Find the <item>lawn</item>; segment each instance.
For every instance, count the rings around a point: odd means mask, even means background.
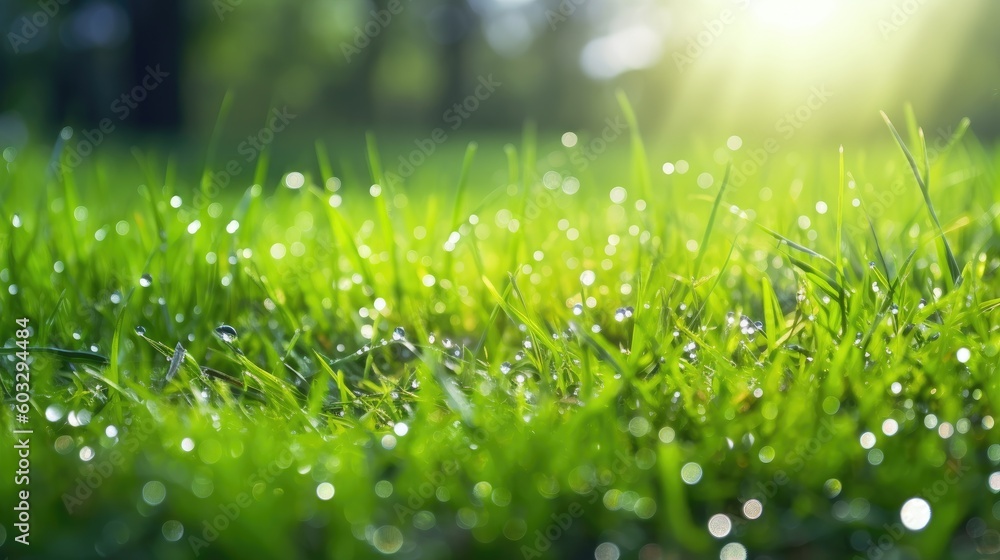
[[[464,159],[440,155],[407,177],[397,177],[399,150],[382,151],[376,137],[350,139],[366,146],[367,166],[349,164],[319,142],[299,169],[273,169],[265,152],[241,176],[226,177],[224,156],[195,173],[160,151],[99,155],[68,166],[65,153],[7,151],[0,179],[3,352],[2,554],[20,558],[504,558],[688,559],[985,558],[1000,553],[1000,437],[994,423],[1000,396],[1000,180],[1000,150],[978,142],[967,126],[934,145],[898,110],[884,136],[865,145],[787,143],[773,150],[732,138],[728,148],[669,151],[644,145],[636,119],[622,102],[627,131],[605,151],[594,142],[600,131],[572,137],[526,130],[503,149],[469,146]]]

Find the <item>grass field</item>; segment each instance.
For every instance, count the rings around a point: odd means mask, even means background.
[[[915,122],[900,115],[881,141],[864,146],[786,145],[757,165],[754,144],[676,156],[643,146],[633,117],[615,149],[581,160],[585,133],[572,148],[529,128],[503,152],[469,149],[464,161],[437,161],[402,182],[388,176],[398,161],[368,137],[368,169],[348,165],[318,143],[307,170],[272,170],[264,153],[253,172],[224,186],[217,166],[199,177],[171,164],[167,153],[100,157],[52,170],[48,152],[7,153],[0,179],[3,339],[4,442],[0,544],[13,558],[525,558],[667,559],[986,558],[1000,553],[1000,433],[994,424],[1000,397],[1000,220],[999,151],[979,143],[963,126],[936,148],[924,148]],[[16,544],[21,491],[29,491],[30,547]],[[29,428],[30,484],[16,476],[20,437]]]

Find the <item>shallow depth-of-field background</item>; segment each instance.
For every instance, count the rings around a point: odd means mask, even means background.
[[[993,558],[1000,555],[1000,376],[1000,153],[995,139],[1000,121],[996,39],[986,31],[998,8],[986,2],[706,2],[690,8],[675,2],[450,1],[238,3],[224,1],[138,7],[109,1],[49,6],[20,1],[0,9],[8,43],[0,61],[0,444],[0,558],[305,558],[884,559]]]

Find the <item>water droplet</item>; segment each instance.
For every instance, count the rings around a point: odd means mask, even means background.
[[[399,551],[403,547],[404,538],[402,532],[394,526],[382,526],[374,531],[372,538],[372,545],[378,550],[384,554],[392,554]]]
[[[931,518],[931,508],[928,502],[920,498],[913,498],[904,503],[901,509],[900,516],[902,522],[905,527],[912,531],[917,531],[921,530],[927,526]]]
[[[142,287],[150,287],[152,284],[152,276],[148,274],[143,274],[140,278],[139,282]]]
[[[512,365],[509,361],[504,361],[500,366],[500,371],[503,375],[509,374],[512,369]]]
[[[231,326],[224,324],[215,329],[215,333],[224,341],[228,343],[234,342],[237,338],[237,331]]]
[[[595,560],[619,560],[620,556],[620,550],[618,546],[610,542],[603,542],[596,547],[594,555]]]
[[[574,315],[578,316],[582,315],[583,311],[583,304],[581,303],[577,303],[572,307],[572,311]]]
[[[135,333],[139,336],[144,336],[146,331],[144,327],[140,326],[136,326],[135,329]]]
[[[51,422],[55,422],[59,420],[63,417],[64,412],[62,408],[57,405],[51,405],[46,408],[45,415],[46,419]]]
[[[154,506],[158,505],[163,502],[166,496],[166,488],[162,482],[154,480],[145,484],[142,491],[143,500],[148,504]]]
[[[320,500],[327,501],[333,498],[335,492],[335,488],[331,483],[327,482],[321,482],[317,487],[316,492],[317,496]]]
[[[730,532],[732,528],[732,522],[728,516],[724,514],[716,514],[709,519],[708,524],[708,529],[711,535],[719,539],[726,537]]]
[[[175,542],[181,539],[184,532],[184,528],[182,523],[176,520],[167,520],[162,526],[162,533],[166,541]]]
[[[396,327],[393,332],[392,338],[396,341],[400,341],[405,339],[405,329],[402,327]]]
[[[763,506],[762,502],[756,499],[751,499],[744,503],[742,510],[744,517],[750,520],[758,519],[761,515],[763,511]]]
[[[747,550],[742,544],[733,542],[725,545],[720,552],[720,560],[747,560]]]
[[[959,349],[956,353],[957,360],[961,363],[967,363],[971,358],[971,352],[969,348],[964,347]]]
[[[701,479],[703,474],[703,468],[697,463],[693,462],[689,462],[682,467],[681,472],[681,476],[683,481],[688,484],[691,485],[697,484]]]

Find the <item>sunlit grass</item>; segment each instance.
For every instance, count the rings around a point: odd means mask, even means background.
[[[321,144],[300,188],[259,161],[254,186],[235,183],[212,196],[210,172],[186,177],[156,155],[136,154],[135,161],[95,159],[68,175],[45,179],[48,155],[26,150],[0,176],[5,239],[1,302],[7,332],[21,316],[32,320],[32,550],[41,557],[223,557],[590,558],[753,557],[872,558],[882,544],[919,558],[971,558],[998,550],[1000,444],[993,424],[998,400],[998,192],[996,151],[959,136],[932,159],[911,141],[867,147],[790,146],[740,186],[726,186],[727,168],[708,153],[688,153],[689,172],[663,174],[661,162],[679,159],[643,146],[637,120],[622,100],[631,133],[630,160],[610,151],[585,170],[574,166],[573,152],[528,127],[521,142],[496,155],[472,147],[448,171],[428,168],[403,185],[380,184],[382,155],[373,136],[367,139],[369,175],[353,173]],[[931,520],[920,531],[919,503],[904,504],[918,496],[930,504]],[[16,531],[5,516],[0,541],[10,551]],[[2,377],[6,402],[12,403],[13,360]],[[495,171],[493,182],[469,180],[476,167]]]

